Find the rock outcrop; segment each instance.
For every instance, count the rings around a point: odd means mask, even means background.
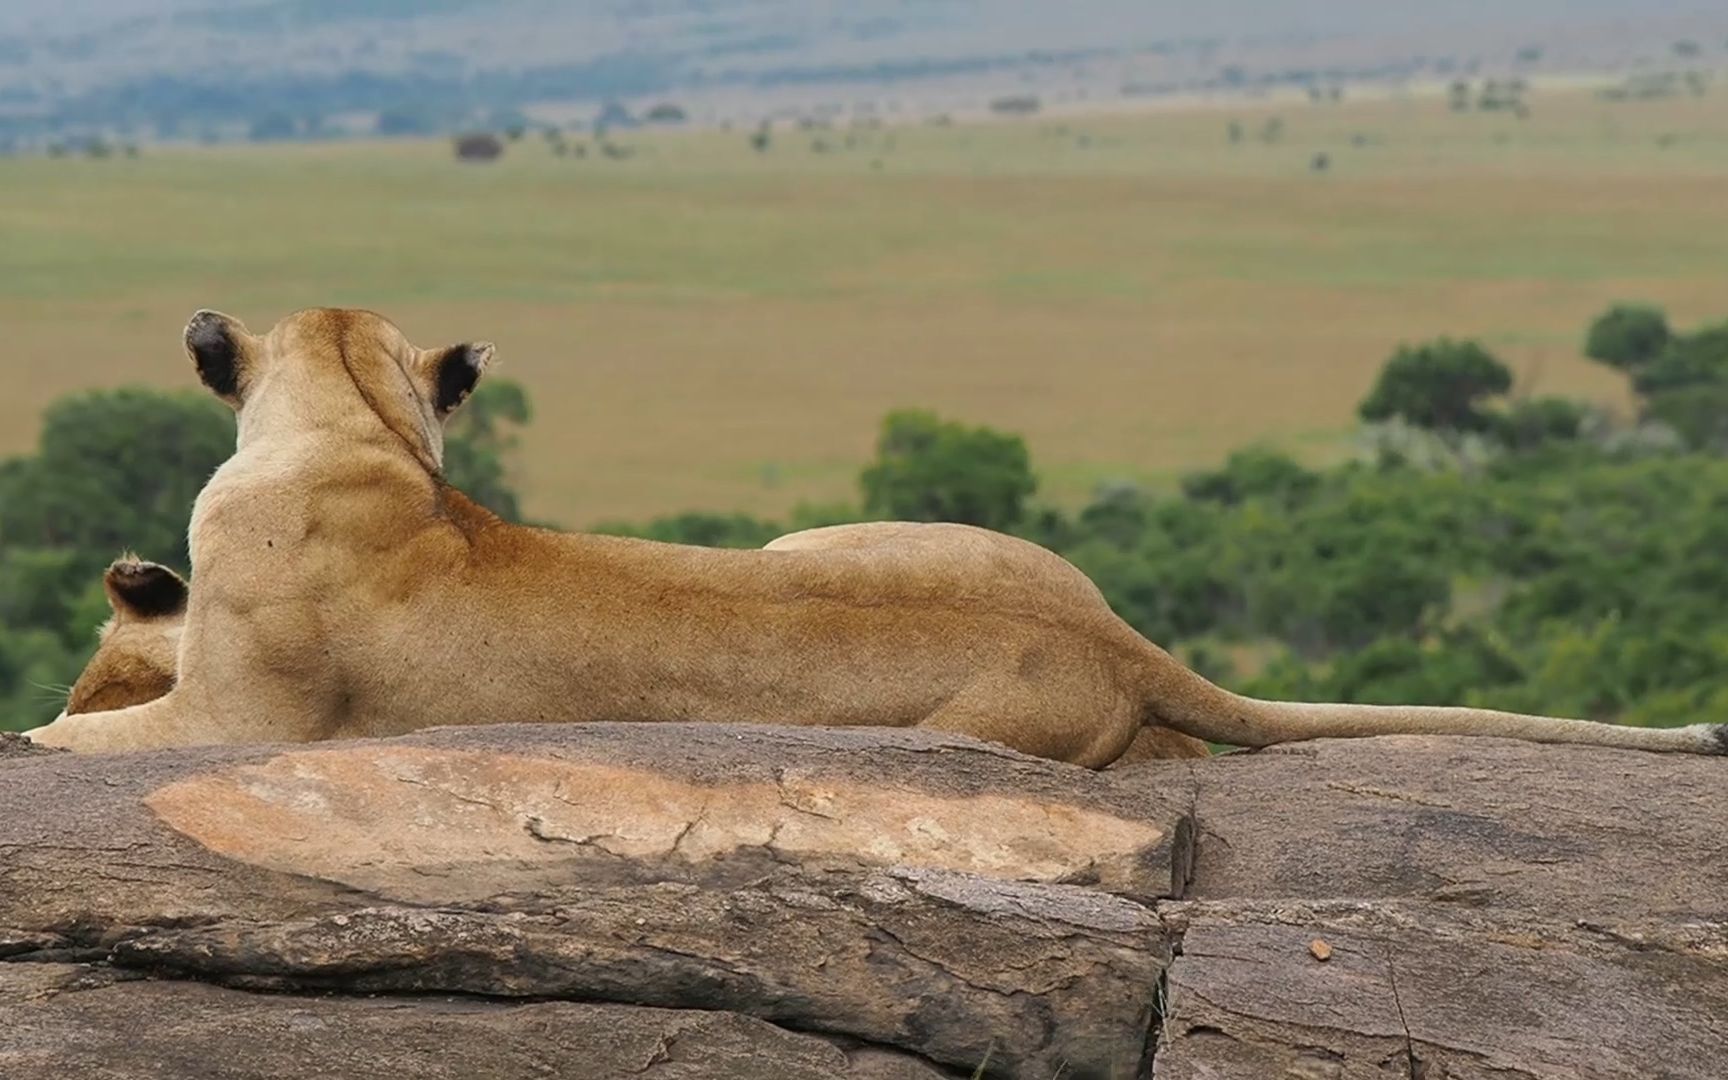
[[[1728,762],[1477,739],[1393,738],[1307,745],[1090,773],[962,739],[916,732],[663,724],[449,728],[395,740],[78,757],[0,742],[0,1077],[559,1076],[924,1078],[945,1076],[1226,1078],[1295,1077],[1718,1077],[1728,1053]]]

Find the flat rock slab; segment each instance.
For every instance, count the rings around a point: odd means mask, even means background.
[[[961,738],[919,731],[728,726],[724,725],[505,725],[432,731],[399,739],[108,756],[29,755],[0,764],[0,847],[113,849],[118,838],[134,849],[176,849],[201,862],[207,854],[410,902],[465,900],[541,887],[550,873],[567,878],[579,863],[588,882],[737,881],[773,862],[943,869],[1009,880],[1089,885],[1146,901],[1176,895],[1186,874],[1190,793],[1185,773],[1170,792]],[[40,812],[44,806],[77,806],[63,818]]]
[[[254,994],[191,983],[116,979],[114,972],[79,965],[13,964],[0,966],[0,1075],[12,1080],[157,1080],[198,1077],[202,1080],[279,1080],[284,1077],[400,1077],[418,1080],[472,1080],[477,1077],[641,1077],[673,1080],[938,1080],[946,1074],[910,1056],[867,1048],[851,1049],[738,1014],[562,1002],[517,1003],[432,997],[392,998]]]
[[[1706,922],[1660,924],[1631,939],[1596,927],[1458,909],[1443,904],[1392,902],[1369,904],[1219,901],[1162,905],[1181,938],[1181,954],[1169,969],[1164,1023],[1154,1074],[1158,1080],[1257,1080],[1268,1077],[1383,1080],[1388,1076],[1457,1080],[1527,1078],[1719,1080],[1728,1061],[1728,924]]]
[[[798,1028],[904,1049],[967,1072],[987,1059],[1004,1074],[1133,1075],[1145,1055],[1159,977],[1170,954],[1158,919],[1140,899],[1173,895],[1186,871],[1190,789],[1162,796],[1137,782],[1022,756],[983,743],[920,732],[665,725],[543,725],[435,731],[403,739],[112,756],[29,756],[0,763],[0,954],[31,961],[105,962],[131,970],[272,991],[408,992],[613,1001],[685,1009],[730,1009]]]

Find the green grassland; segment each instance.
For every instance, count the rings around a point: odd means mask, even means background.
[[[361,305],[385,312],[421,344],[485,337],[498,342],[503,371],[527,384],[539,413],[522,446],[528,512],[571,525],[692,508],[781,513],[797,501],[846,499],[884,411],[913,404],[1025,434],[1051,499],[1070,505],[1112,477],[1157,483],[1259,440],[1323,461],[1347,452],[1355,402],[1397,342],[1440,334],[1478,336],[1517,370],[1524,390],[1623,401],[1615,378],[1578,358],[1578,329],[1614,299],[1662,303],[1682,325],[1728,312],[1728,89],[1702,98],[1611,104],[1582,91],[1536,90],[1529,115],[1450,113],[1437,95],[1316,105],[1296,102],[859,131],[778,131],[767,153],[752,151],[743,132],[620,133],[628,159],[557,157],[532,133],[494,165],[458,165],[442,140],[148,151],[140,159],[0,159],[0,324],[7,338],[0,403],[0,455],[29,447],[42,406],[71,389],[129,383],[191,385],[177,332],[193,308],[215,306],[261,327],[300,305]],[[1257,137],[1272,115],[1284,120],[1278,142]],[[1247,131],[1237,146],[1224,137],[1232,117]]]

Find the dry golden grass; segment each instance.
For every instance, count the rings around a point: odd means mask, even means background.
[[[846,499],[884,411],[913,404],[1025,434],[1051,499],[1073,504],[1106,477],[1161,481],[1259,439],[1322,458],[1343,452],[1356,400],[1397,342],[1445,333],[1479,337],[1507,358],[1529,389],[1619,401],[1616,381],[1576,356],[1584,323],[1614,299],[1649,299],[1684,322],[1728,315],[1728,93],[1702,99],[1617,106],[1580,94],[1536,94],[1533,118],[1449,114],[1435,98],[1188,111],[863,133],[783,133],[768,155],[750,152],[741,133],[626,135],[640,153],[626,161],[557,159],[531,137],[495,166],[457,166],[442,141],[166,152],[133,161],[0,160],[0,321],[10,338],[0,408],[0,454],[28,448],[41,407],[67,390],[132,382],[191,385],[176,334],[193,308],[215,306],[262,326],[299,305],[364,305],[385,312],[422,343],[486,336],[498,342],[505,372],[529,385],[539,416],[526,437],[523,476],[530,512],[572,525],[693,508],[781,513],[798,500]],[[1287,123],[1278,145],[1251,136],[1273,112]],[[1232,147],[1223,136],[1228,117],[1241,117],[1251,139]],[[1307,169],[1316,150],[1331,152],[1328,174]]]

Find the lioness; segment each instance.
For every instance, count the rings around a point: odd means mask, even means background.
[[[599,720],[922,726],[975,736],[1038,755],[1098,768],[1120,756],[1148,723],[1216,742],[1253,746],[1317,737],[1409,732],[1489,735],[1683,752],[1728,753],[1722,726],[1640,729],[1471,709],[1283,703],[1236,696],[1189,670],[1115,616],[1090,580],[1052,552],[1015,538],[959,525],[884,523],[809,530],[753,551],[707,549],[508,525],[454,490],[441,479],[441,422],[468,396],[494,354],[487,342],[419,350],[382,316],[358,310],[297,311],[261,337],[215,311],[194,314],[184,338],[202,382],[239,412],[237,449],[196,499],[189,536],[194,575],[172,690],[156,700],[114,711],[66,716],[29,734],[39,742],[85,750],[120,750],[214,742],[291,741],[398,734],[426,726],[512,720]]]
[[[188,586],[171,568],[128,556],[114,562],[105,573],[104,584],[114,616],[100,629],[97,649],[70,690],[62,716],[119,709],[161,698],[172,688],[177,675],[176,653],[183,628]],[[1162,727],[1143,726],[1130,749],[1112,764],[1124,765],[1146,760],[1206,757],[1211,753],[1204,742]],[[775,543],[792,543],[790,536]]]

